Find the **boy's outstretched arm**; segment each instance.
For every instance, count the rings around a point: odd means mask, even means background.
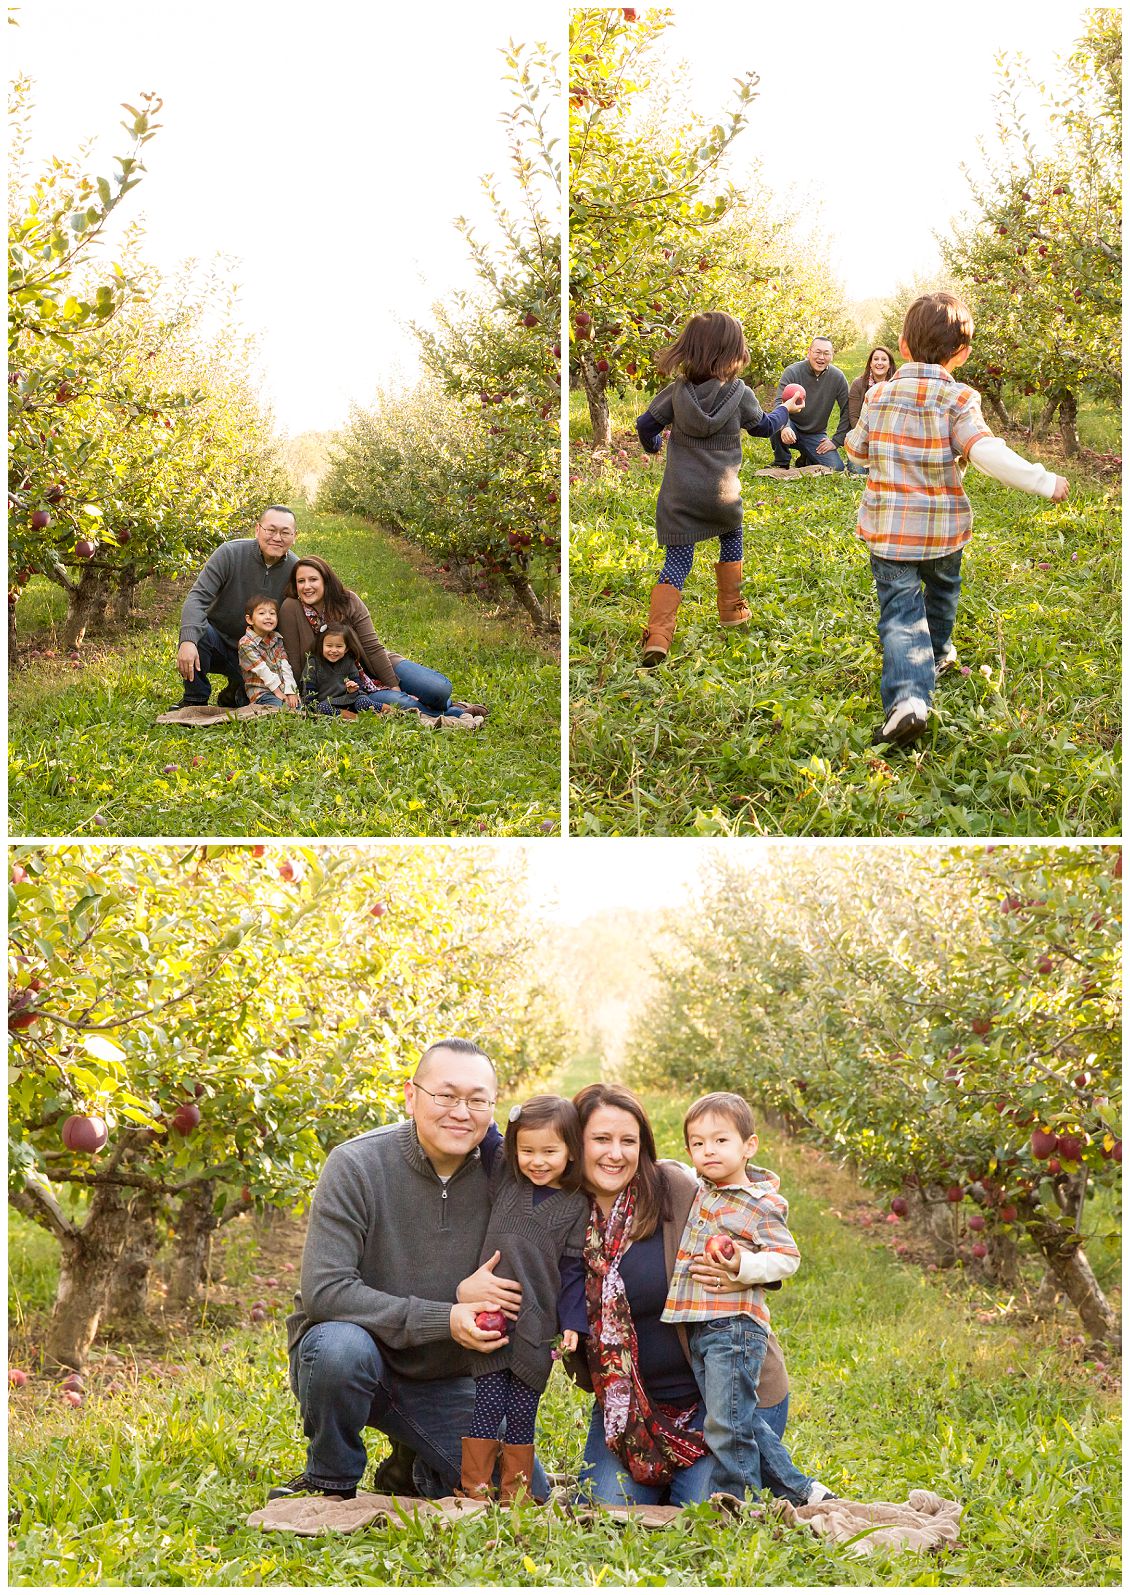
[[[1060,502],[1068,497],[1069,487],[1067,480],[1036,463],[1028,461],[1014,451],[998,436],[981,437],[969,448],[968,459],[977,469],[1008,486]]]
[[[638,417],[635,423],[637,432],[641,445],[648,454],[656,454],[661,451],[663,439],[663,427],[648,410]]]

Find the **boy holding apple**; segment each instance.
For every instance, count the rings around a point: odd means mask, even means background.
[[[758,1412],[758,1384],[767,1346],[770,1318],[764,1292],[795,1273],[800,1255],[787,1226],[788,1207],[775,1174],[749,1163],[759,1146],[749,1105],[736,1093],[714,1092],[696,1100],[684,1118],[684,1140],[700,1181],[681,1239],[662,1320],[686,1325],[693,1370],[707,1409],[703,1435],[717,1462],[713,1488],[742,1498],[759,1494],[765,1480],[797,1506],[832,1498],[832,1491],[796,1469],[786,1448]]]

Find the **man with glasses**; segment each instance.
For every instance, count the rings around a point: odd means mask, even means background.
[[[489,1184],[478,1151],[491,1123],[497,1088],[493,1065],[478,1045],[458,1037],[429,1046],[404,1091],[408,1120],[368,1132],[337,1146],[327,1157],[311,1206],[295,1312],[287,1320],[291,1386],[298,1400],[308,1443],[305,1471],[295,1479],[270,1491],[270,1498],[313,1493],[354,1498],[368,1458],[361,1433],[366,1426],[378,1428],[394,1441],[394,1458],[414,1453],[415,1492],[432,1497],[451,1493],[460,1478],[462,1441],[474,1409],[474,1387],[466,1354],[506,1344],[505,1336],[476,1327],[475,1314],[498,1307],[516,1317],[522,1300],[519,1284],[493,1275],[499,1254],[478,1267],[490,1211]],[[540,1498],[548,1492],[544,1472],[535,1462],[532,1490]],[[392,1493],[387,1464],[373,1483]]]
[[[254,593],[263,593],[280,603],[296,558],[292,550],[296,535],[295,513],[287,507],[275,505],[264,510],[254,529],[254,536],[225,542],[210,555],[183,604],[176,666],[185,684],[178,708],[207,705],[211,693],[210,673],[222,674],[227,682],[216,701],[223,707],[241,707],[247,704],[238,656],[238,642],[245,629],[245,604]]]
[[[774,465],[791,470],[791,448],[797,448],[801,465],[818,464],[840,473],[846,468],[839,451],[849,428],[848,384],[844,373],[832,363],[834,350],[831,338],[817,336],[812,339],[805,358],[787,366],[780,376],[777,401],[787,386],[798,384],[805,389],[805,407],[771,440]],[[834,434],[829,437],[828,428],[833,406],[838,406],[838,424]]]

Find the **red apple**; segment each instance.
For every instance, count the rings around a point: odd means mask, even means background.
[[[609,363],[607,359],[601,358],[596,361],[596,369],[604,374],[609,371],[610,367]]]
[[[46,510],[37,510],[32,513],[30,519],[32,527],[37,530],[45,530],[51,523],[51,516]]]
[[[8,1382],[10,1387],[21,1387],[27,1384],[28,1380],[28,1374],[19,1368],[9,1368],[8,1373]]]
[[[806,390],[801,384],[791,383],[784,388],[781,395],[782,400],[789,400],[795,397],[806,398]]]
[[[1030,1146],[1033,1156],[1042,1160],[1050,1158],[1056,1149],[1058,1142],[1057,1136],[1049,1130],[1037,1129],[1031,1135]]]
[[[1057,1150],[1059,1155],[1063,1160],[1071,1162],[1081,1162],[1083,1155],[1083,1144],[1081,1138],[1075,1134],[1057,1136]]]
[[[54,504],[59,502],[63,498],[65,490],[63,484],[56,483],[48,487],[44,495],[45,500],[50,504]]]
[[[988,1246],[981,1242],[973,1244],[971,1250],[973,1257],[979,1260],[984,1259],[988,1254]]]
[[[108,1130],[104,1121],[97,1116],[71,1115],[64,1122],[62,1133],[63,1144],[71,1151],[89,1153],[98,1152],[108,1141]]]
[[[289,882],[293,880],[295,872],[293,864],[287,858],[279,867],[279,875],[284,881]]]
[[[187,1135],[199,1125],[201,1118],[200,1110],[194,1102],[185,1102],[178,1107],[171,1121],[173,1128],[183,1135]]]
[[[989,1016],[980,1016],[972,1021],[971,1027],[974,1034],[980,1037],[987,1035],[991,1029],[992,1025],[992,1018]]]
[[[909,1210],[909,1205],[904,1197],[897,1196],[891,1200],[891,1211],[901,1217],[906,1216]]]
[[[28,878],[26,869],[18,863],[13,865],[11,875],[11,880],[13,885],[17,885],[22,883]]]
[[[1059,1160],[1054,1157],[1048,1160],[1047,1167],[1048,1174],[1057,1175],[1062,1172],[1062,1166]]]
[[[75,550],[76,557],[85,560],[91,559],[96,551],[95,544],[88,539],[84,538],[77,540]]]
[[[1038,973],[1043,974],[1048,974],[1052,972],[1054,968],[1054,963],[1051,957],[1045,954],[1037,961],[1036,968]]]
[[[963,1200],[964,1194],[963,1188],[958,1185],[953,1185],[946,1191],[946,1200],[951,1203],[955,1204],[959,1203]]]
[[[1010,1224],[1016,1221],[1018,1214],[1017,1208],[1011,1203],[1001,1207],[999,1214],[999,1218],[1003,1223]]]
[[[386,911],[386,905],[381,901],[376,901],[370,908],[369,912],[372,917],[379,918],[383,916]]]
[[[539,324],[539,318],[531,311],[526,314],[522,319],[522,323],[526,328],[531,329]]]
[[[721,1263],[731,1261],[735,1255],[736,1249],[734,1242],[728,1235],[711,1235],[707,1240],[704,1247],[704,1254],[710,1261]]]
[[[971,1230],[978,1231],[985,1229],[986,1225],[986,1218],[981,1214],[975,1213],[968,1218],[968,1226]]]
[[[264,1322],[267,1317],[267,1313],[264,1308],[256,1306],[250,1311],[250,1319],[252,1323],[257,1324]]]
[[[487,1332],[495,1332],[501,1335],[505,1335],[508,1327],[507,1320],[504,1314],[498,1310],[484,1310],[476,1314],[474,1320],[476,1327]]]
[[[81,1407],[83,1404],[83,1396],[80,1392],[73,1390],[61,1390],[59,1393],[60,1399],[73,1407]]]

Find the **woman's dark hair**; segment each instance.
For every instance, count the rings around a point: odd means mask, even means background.
[[[327,562],[318,556],[301,556],[291,570],[285,595],[299,600],[296,582],[297,572],[305,565],[318,571],[324,581],[324,591],[322,612],[325,622],[333,620],[344,621],[350,611],[346,588]]]
[[[874,347],[869,354],[862,373],[867,385],[873,380],[871,372],[871,362],[875,353],[882,352],[886,354],[889,362],[887,375],[880,380],[888,380],[893,376],[898,364],[898,359],[887,346],[880,345]]]
[[[363,658],[363,653],[360,641],[354,629],[345,622],[328,621],[323,630],[315,635],[310,649],[319,660],[324,662],[324,642],[329,635],[340,635],[344,639],[348,656],[360,662]]]
[[[569,1161],[561,1180],[561,1189],[572,1192],[580,1190],[582,1185],[582,1148],[581,1125],[575,1105],[568,1099],[551,1095],[538,1095],[523,1104],[518,1114],[508,1121],[504,1139],[504,1155],[511,1174],[517,1179],[522,1177],[517,1155],[517,1138],[519,1131],[552,1130],[564,1144],[569,1154]]]
[[[670,1196],[666,1175],[659,1165],[654,1135],[644,1107],[634,1093],[624,1087],[597,1082],[582,1088],[572,1099],[579,1117],[582,1136],[592,1114],[600,1108],[607,1107],[627,1112],[636,1119],[640,1130],[640,1159],[636,1176],[637,1196],[632,1234],[633,1240],[644,1240],[654,1233],[660,1223],[671,1217]]]
[[[663,378],[680,373],[688,382],[695,383],[712,378],[728,382],[748,365],[749,355],[741,324],[735,317],[720,311],[695,313],[675,341],[661,351],[656,360],[656,369]]]

